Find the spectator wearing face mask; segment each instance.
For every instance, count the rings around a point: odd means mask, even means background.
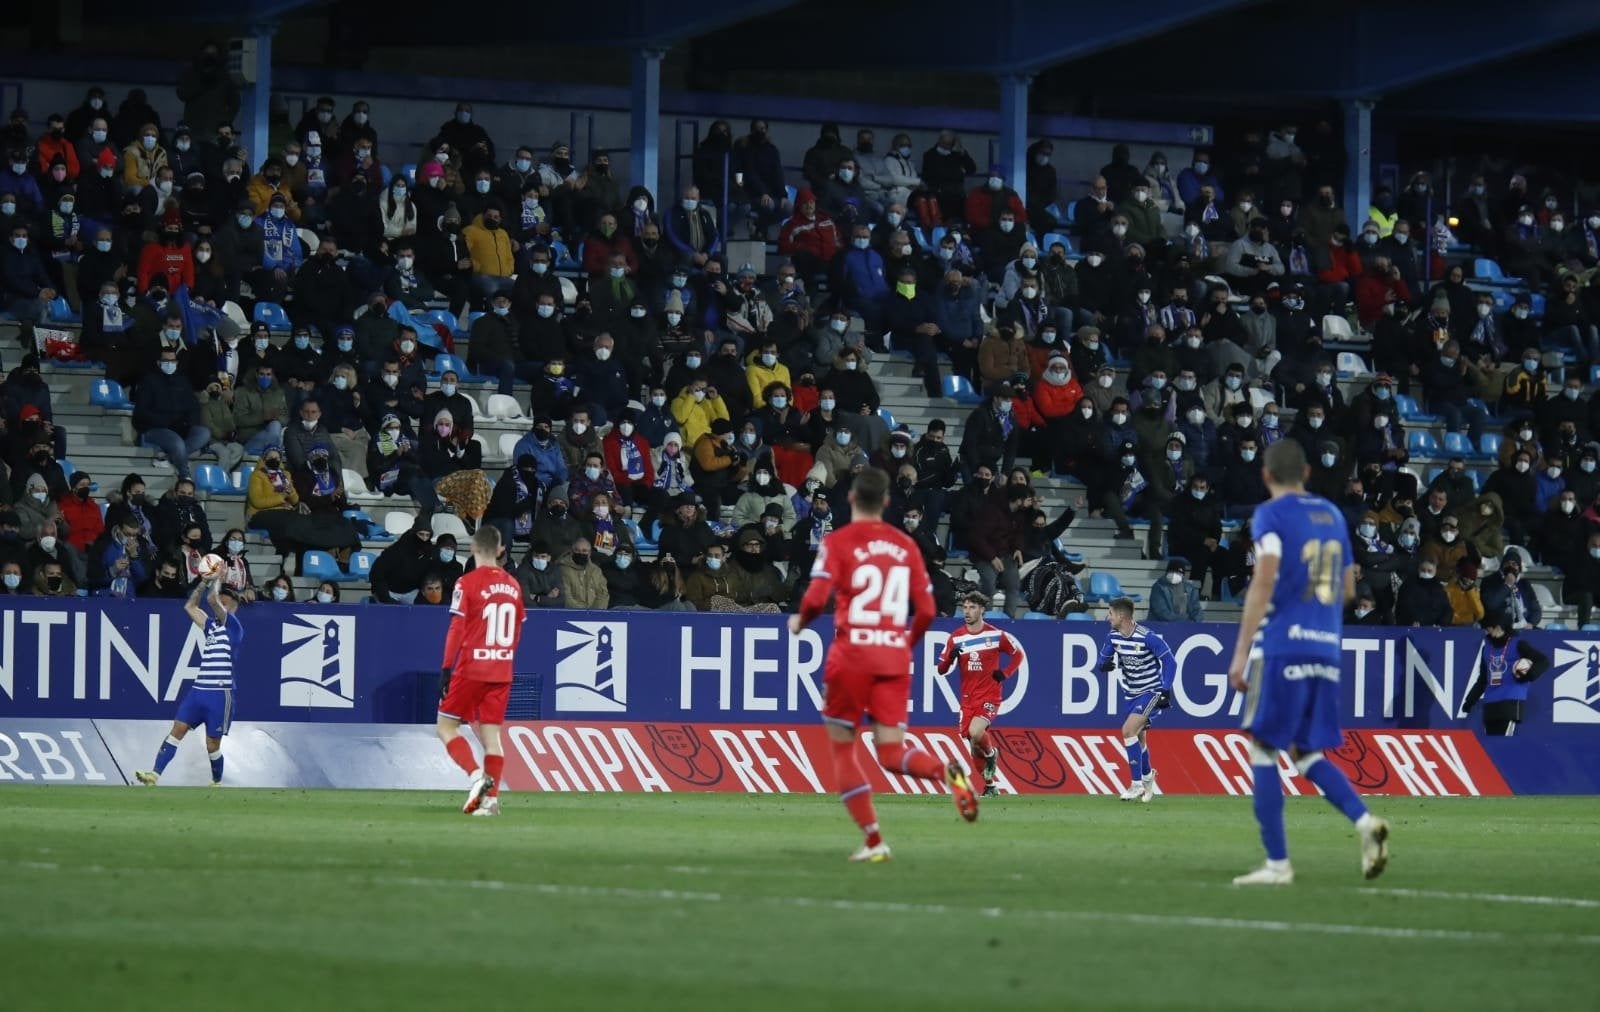
[[[831,217],[819,209],[818,201],[812,190],[803,188],[796,194],[794,215],[783,225],[779,235],[779,253],[790,258],[802,276],[810,277],[827,272],[840,247],[840,236],[835,223]]]
[[[605,494],[609,500],[615,497],[616,484],[604,464],[604,453],[597,449],[586,454],[577,472],[568,483],[570,505],[575,515],[586,516],[596,495]]]
[[[1397,595],[1395,610],[1396,622],[1402,626],[1421,627],[1443,627],[1452,624],[1452,611],[1450,599],[1442,583],[1437,577],[1439,567],[1435,561],[1426,558],[1419,561],[1416,574],[1401,585]]]
[[[725,418],[712,422],[710,429],[697,440],[694,446],[691,470],[696,490],[704,501],[709,515],[719,516],[723,501],[734,498],[737,488],[745,473],[734,447],[734,426]]]
[[[1230,245],[1223,264],[1223,271],[1231,279],[1234,289],[1250,293],[1264,292],[1271,283],[1285,274],[1285,266],[1275,246],[1268,241],[1267,219],[1257,217],[1250,220],[1247,234]]]
[[[1497,494],[1504,508],[1508,533],[1514,543],[1525,543],[1525,536],[1537,519],[1536,499],[1537,495],[1537,479],[1534,472],[1532,455],[1527,449],[1516,451],[1510,464],[1496,469],[1484,483],[1484,492]]]
[[[1532,586],[1522,580],[1522,559],[1515,551],[1507,551],[1501,561],[1499,571],[1485,578],[1479,592],[1481,603],[1486,614],[1503,616],[1508,630],[1537,629],[1542,621],[1542,610]]]
[[[1189,564],[1186,559],[1175,556],[1169,559],[1165,575],[1153,585],[1150,592],[1149,620],[1159,622],[1189,621],[1194,622],[1203,621],[1204,611],[1199,587],[1189,579]]]
[[[1504,417],[1532,420],[1536,412],[1548,398],[1548,380],[1542,364],[1540,351],[1535,345],[1523,348],[1517,365],[1505,375],[1503,388],[1498,404],[1498,413]]]
[[[137,135],[122,151],[122,183],[128,190],[140,190],[152,183],[159,169],[166,166],[168,162],[167,152],[160,142],[159,129],[155,122],[146,123],[138,130]]]
[[[1482,623],[1485,612],[1478,584],[1479,568],[1477,562],[1469,558],[1463,558],[1457,562],[1454,571],[1455,577],[1446,585],[1446,593],[1451,606],[1451,625],[1461,627]]]
[[[535,521],[543,505],[545,487],[539,480],[537,460],[530,454],[518,454],[495,482],[489,505],[485,513],[485,522],[495,526],[501,533],[503,543],[510,547],[515,541],[528,541],[532,534]]]
[[[1455,516],[1447,515],[1442,520],[1437,530],[1425,543],[1420,554],[1420,560],[1432,563],[1439,573],[1454,573],[1457,562],[1478,557],[1477,551],[1461,537],[1461,524]]]
[[[516,568],[516,575],[522,587],[525,599],[531,607],[565,607],[560,568],[553,565],[553,551],[547,542],[536,538],[531,544],[523,562]]]
[[[424,577],[435,561],[433,538],[428,516],[424,514],[417,517],[412,528],[401,535],[380,554],[371,569],[371,585],[374,598],[381,604],[409,604],[415,601]]]
[[[593,550],[588,538],[580,537],[575,541],[570,550],[559,559],[558,564],[560,570],[566,607],[579,609],[604,610],[609,606],[609,593],[605,577],[598,565],[592,564]]]

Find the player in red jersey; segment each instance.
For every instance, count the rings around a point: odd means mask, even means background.
[[[852,522],[825,536],[818,549],[800,611],[789,619],[789,632],[795,636],[824,610],[831,594],[835,600],[835,637],[824,666],[825,700],[822,713],[831,742],[833,770],[844,805],[865,834],[864,844],[850,856],[851,861],[883,862],[892,856],[882,839],[872,803],[870,785],[856,758],[856,731],[865,716],[871,716],[878,762],[889,772],[948,783],[958,811],[968,822],[977,819],[978,801],[960,764],[943,764],[920,748],[907,748],[904,742],[910,685],[911,649],[930,625],[936,611],[929,579],[916,543],[902,531],[883,522],[881,514],[888,495],[889,477],[882,469],[866,468],[856,476],[849,494]]]
[[[501,535],[493,526],[481,526],[471,541],[476,567],[456,581],[450,608],[452,616],[442,663],[441,698],[435,729],[451,758],[471,777],[464,813],[481,816],[499,814],[498,791],[504,760],[500,734],[508,699],[515,655],[525,614],[519,582],[499,565],[502,549]],[[484,752],[481,767],[460,727],[463,721],[474,721]]]
[[[1022,647],[1011,635],[983,620],[990,598],[980,592],[971,592],[962,599],[964,626],[950,635],[936,667],[941,675],[950,673],[957,658],[961,658],[961,713],[959,733],[968,740],[974,760],[974,771],[982,764],[982,772],[977,779],[978,788],[984,796],[996,796],[998,792],[993,783],[997,773],[997,749],[992,743],[987,732],[1001,705],[1003,682],[1017,672],[1024,658]],[[1004,666],[999,662],[1002,653],[1008,658]]]

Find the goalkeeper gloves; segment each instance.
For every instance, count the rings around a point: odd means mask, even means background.
[[[1115,671],[1115,661],[1111,659],[1108,659],[1101,664],[1101,671],[1109,675]]]
[[[1170,690],[1162,690],[1157,695],[1155,703],[1158,709],[1165,709],[1170,707],[1172,702]]]

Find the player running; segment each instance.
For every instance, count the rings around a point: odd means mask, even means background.
[[[1001,705],[1003,682],[1017,672],[1025,657],[1021,646],[1012,636],[983,620],[990,599],[980,592],[971,592],[962,599],[963,627],[949,638],[937,664],[938,674],[949,674],[960,656],[961,680],[961,709],[959,734],[968,741],[974,761],[973,770],[983,767],[976,786],[983,796],[998,796],[994,781],[997,775],[997,750],[987,732]],[[1008,657],[1003,666],[999,660],[1001,653]]]
[[[1263,477],[1271,498],[1256,508],[1252,522],[1256,564],[1244,607],[1228,678],[1235,689],[1246,692],[1243,726],[1251,735],[1254,807],[1267,860],[1258,870],[1233,878],[1234,885],[1287,885],[1293,882],[1284,826],[1284,801],[1277,756],[1286,749],[1300,773],[1352,822],[1360,833],[1363,874],[1370,880],[1381,874],[1387,862],[1389,825],[1370,813],[1341,770],[1322,754],[1342,744],[1339,709],[1343,606],[1354,597],[1354,567],[1345,520],[1336,505],[1303,489],[1309,470],[1300,443],[1284,439],[1264,454]]]
[[[1146,737],[1146,730],[1156,711],[1170,706],[1176,663],[1168,644],[1160,634],[1134,621],[1134,603],[1129,598],[1119,598],[1111,603],[1109,610],[1110,634],[1100,652],[1100,669],[1108,674],[1119,667],[1124,696],[1122,736],[1129,765],[1129,787],[1122,792],[1119,800],[1136,800],[1148,805],[1155,793],[1155,778]]]
[[[525,613],[519,582],[498,565],[503,549],[499,530],[485,524],[472,537],[472,551],[476,566],[456,581],[450,608],[452,618],[444,651],[436,732],[451,758],[471,777],[463,813],[476,816],[499,815],[499,783],[504,763],[500,731],[505,715],[512,676],[513,661],[520,639]],[[473,721],[485,754],[481,766],[459,728],[463,721]]]
[[[858,473],[848,494],[853,522],[825,536],[819,546],[799,612],[788,620],[790,635],[796,635],[823,611],[831,594],[835,599],[835,636],[824,666],[825,700],[822,713],[831,743],[833,771],[843,804],[866,836],[863,845],[850,856],[852,862],[884,862],[892,856],[880,833],[868,781],[856,758],[857,726],[870,715],[877,759],[885,770],[925,780],[942,780],[949,785],[958,811],[968,822],[978,818],[978,801],[960,764],[942,764],[924,750],[904,746],[910,684],[911,650],[936,615],[930,581],[914,540],[881,520],[890,482],[884,470],[869,467]]]
[[[209,581],[199,581],[185,604],[185,611],[204,635],[199,674],[183,696],[169,734],[158,750],[153,769],[135,771],[135,778],[138,784],[154,786],[176,753],[179,745],[191,728],[204,725],[213,785],[221,784],[224,766],[220,740],[228,733],[232,718],[234,657],[244,637],[244,629],[236,613],[240,601],[231,588],[223,587],[221,576]],[[210,609],[210,616],[199,604],[203,594]]]

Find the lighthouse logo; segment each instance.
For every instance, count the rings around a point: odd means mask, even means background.
[[[1557,723],[1577,723],[1600,724],[1600,640],[1568,640],[1558,644],[1554,652],[1553,667],[1557,673],[1553,681],[1553,720]]]
[[[353,709],[355,701],[355,618],[330,616],[325,614],[295,614],[282,625],[282,642],[285,649],[280,665],[280,706]]]

